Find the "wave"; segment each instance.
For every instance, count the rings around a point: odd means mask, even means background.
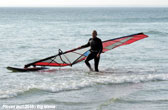
[[[152,100],[135,100],[127,99],[129,100],[123,99],[119,99],[114,102],[122,103],[126,103],[137,104],[135,103],[140,104],[140,103],[143,104],[143,103],[146,104],[153,104],[164,103],[168,103],[168,100],[166,99]]]
[[[80,90],[85,88],[90,87],[97,85],[110,85],[119,84],[134,83],[138,83],[156,81],[168,81],[168,74],[118,74],[105,73],[101,74],[92,74],[86,75],[85,73],[85,76],[75,79],[76,78],[72,78],[69,80],[63,80],[54,82],[53,80],[45,82],[45,81],[38,84],[27,85],[27,86],[18,88],[20,87],[18,87],[14,89],[9,89],[5,91],[1,90],[0,91],[0,99],[5,99],[15,97],[22,95],[32,94],[36,94],[40,92],[45,92],[56,93],[70,91],[76,90]]]
[[[17,89],[2,91],[0,91],[0,99],[5,99],[19,96],[20,95],[33,94],[41,91],[41,89],[35,88],[29,88],[25,89]]]
[[[82,36],[89,36],[90,38],[91,34],[85,34]]]
[[[144,33],[148,34],[161,35],[167,36],[168,34],[168,32],[157,31],[151,30],[152,31],[148,31]]]
[[[40,101],[35,104],[59,104],[72,105],[88,105],[93,103],[95,102],[83,102],[77,101],[79,102],[75,102],[71,101],[73,102],[62,101],[58,101],[54,99],[45,99],[47,100]]]

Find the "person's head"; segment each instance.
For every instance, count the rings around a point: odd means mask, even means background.
[[[93,30],[92,34],[92,38],[96,38],[97,36],[97,31],[95,30]]]

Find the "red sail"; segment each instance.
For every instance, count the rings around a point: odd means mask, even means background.
[[[105,52],[109,50],[113,49],[117,47],[130,44],[134,42],[145,38],[148,37],[148,36],[142,33],[137,33],[139,34],[135,34],[127,36],[122,37],[109,40],[103,42],[103,52]]]
[[[82,61],[87,57],[90,52],[89,49],[91,48],[87,47],[87,48],[79,49],[78,50],[74,49],[64,52],[60,52],[59,54],[49,57],[40,60],[29,64],[27,65],[47,66],[60,66],[58,67],[67,66],[72,66],[72,65]],[[131,35],[118,38],[108,40],[104,41],[103,42],[103,52],[105,52],[109,50],[113,49],[117,47],[130,44],[134,42],[145,38],[148,37],[148,36],[142,33],[137,33],[139,34],[135,34]]]

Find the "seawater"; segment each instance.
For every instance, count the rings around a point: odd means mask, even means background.
[[[0,8],[0,106],[3,110],[5,105],[54,105],[56,110],[128,110],[168,110],[168,86],[168,55],[167,43],[168,37],[168,8],[112,8],[107,8]],[[116,48],[101,55],[100,68],[100,73],[90,73],[84,62],[77,64],[72,67],[56,68],[52,68],[48,71],[21,73],[11,72],[5,68],[8,66],[23,67],[23,65],[58,53],[58,49],[65,51],[87,43],[93,30],[97,30],[99,39],[106,40],[127,35],[143,32],[150,37],[126,46]],[[93,66],[93,61],[91,63]]]

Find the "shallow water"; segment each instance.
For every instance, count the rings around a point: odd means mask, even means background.
[[[2,110],[4,105],[53,105],[60,110],[83,110],[119,110],[123,109],[128,110],[168,110],[168,95],[166,94],[168,90],[168,72],[167,74],[168,60],[167,53],[168,8],[0,8],[0,60],[1,60],[0,65],[0,105]],[[98,32],[98,36],[103,40],[110,39],[136,33],[143,32],[149,36],[149,37],[133,44],[117,48],[101,55],[100,68],[101,73],[90,72],[83,62],[73,66],[74,67],[56,68],[52,68],[48,71],[21,73],[14,73],[7,70],[6,67],[9,66],[23,67],[23,65],[39,59],[53,55],[58,53],[58,49],[68,50],[86,43],[91,36],[91,33],[95,28]]]

